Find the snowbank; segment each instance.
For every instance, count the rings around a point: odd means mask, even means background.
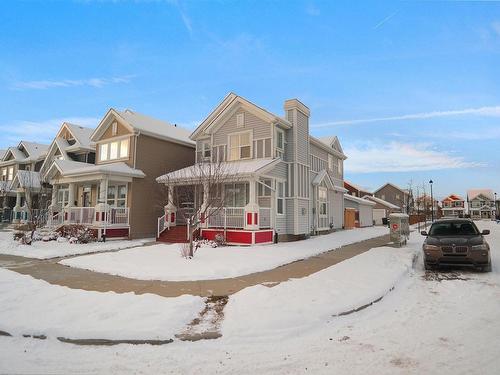
[[[130,248],[140,246],[148,242],[154,241],[154,239],[126,240],[120,240],[104,242],[97,242],[86,244],[70,244],[66,242],[62,243],[55,241],[44,242],[39,240],[30,245],[22,245],[13,240],[13,231],[7,231],[5,232],[0,232],[0,254],[6,254],[41,259],[47,259],[66,256],[116,250]]]
[[[301,241],[260,246],[240,247],[200,248],[193,259],[188,260],[181,257],[179,253],[179,245],[175,244],[171,245],[163,244],[121,251],[116,253],[99,254],[74,258],[61,261],[61,264],[110,274],[145,280],[183,281],[188,280],[203,280],[229,278],[267,270],[349,244],[388,234],[388,229],[384,227],[371,227],[342,231]]]
[[[16,336],[24,334],[83,339],[87,338],[100,339],[169,339],[185,327],[201,310],[204,306],[203,298],[185,295],[175,298],[166,298],[151,294],[137,295],[132,293],[118,294],[111,292],[103,293],[71,289],[64,287],[51,285],[43,281],[0,268],[0,329]]]
[[[225,310],[225,318],[222,328],[223,335],[227,337],[257,337],[261,340],[267,337],[286,336],[292,337],[323,323],[333,316],[347,313],[378,300],[390,291],[394,286],[411,268],[415,254],[419,251],[422,240],[414,235],[408,247],[402,248],[383,247],[374,249],[335,265],[305,278],[289,281],[270,288],[262,285],[247,288],[231,296]]]

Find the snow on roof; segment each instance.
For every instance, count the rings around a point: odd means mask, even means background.
[[[29,156],[29,159],[33,160],[37,160],[43,158],[46,154],[48,150],[49,146],[49,145],[37,143],[33,142],[21,141],[20,145],[22,144],[25,148]]]
[[[176,183],[198,179],[199,179],[207,175],[219,175],[221,179],[227,178],[251,176],[267,171],[282,159],[255,159],[246,161],[234,161],[218,163],[200,163],[159,176],[156,180],[160,183]]]
[[[365,199],[370,200],[374,202],[378,203],[390,209],[401,209],[400,207],[389,202],[381,199],[377,197],[368,195],[366,195],[362,198]]]
[[[450,195],[446,197],[441,201],[449,201],[447,200],[456,201],[462,201],[464,200],[460,195],[456,194],[450,194]]]
[[[375,206],[376,204],[375,202],[369,201],[369,200],[353,196],[349,194],[344,194],[344,199],[350,200],[350,201],[365,205]]]
[[[4,156],[7,151],[7,150],[0,149],[0,160],[2,160]]]
[[[9,147],[6,152],[4,156],[4,158],[7,158],[7,156],[9,153],[13,155],[14,159],[12,160],[18,161],[25,160],[27,157],[23,152],[16,147]]]
[[[371,193],[369,189],[364,188],[358,185],[351,183],[350,181],[344,180],[344,183],[349,185],[355,189],[359,191],[370,193]]]
[[[472,189],[467,191],[467,196],[469,200],[472,200],[476,198],[480,195],[482,195],[486,198],[493,201],[494,199],[494,195],[492,190],[490,189]]]
[[[22,188],[41,189],[41,177],[39,172],[29,171],[23,170],[19,170],[16,175],[11,185],[14,187],[18,186]]]
[[[175,141],[191,145],[195,145],[195,142],[190,139],[190,131],[178,126],[173,125],[164,121],[160,120],[127,109],[124,111],[117,111],[118,114],[128,123],[134,128],[148,135],[165,137]]]
[[[65,122],[65,124],[76,139],[75,139],[77,143],[81,148],[92,149],[96,148],[90,138],[95,129],[84,127],[79,125]],[[68,147],[77,148],[75,143],[75,145],[71,146],[68,145]]]
[[[67,160],[55,160],[54,164],[59,170],[63,176],[70,176],[97,173],[105,173],[143,178],[146,175],[140,170],[132,168],[123,162],[95,165],[86,163]]]

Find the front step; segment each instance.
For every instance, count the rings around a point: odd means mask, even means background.
[[[168,229],[161,233],[159,238],[157,238],[158,243],[159,242],[172,243],[186,243],[188,242],[187,237],[187,227],[185,226],[176,226],[169,229]]]

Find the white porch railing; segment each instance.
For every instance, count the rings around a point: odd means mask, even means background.
[[[245,223],[244,212],[244,208],[240,207],[226,207],[219,209],[209,209],[208,220],[207,224],[209,228],[244,228]]]
[[[264,229],[271,228],[271,208],[267,207],[260,207],[259,210],[259,217],[258,221],[260,229]]]
[[[49,212],[47,220],[47,226],[52,227],[56,227],[65,224],[71,224],[109,226],[123,226],[129,224],[129,209],[120,207],[109,207],[105,215],[105,221],[96,221],[96,211],[94,207],[68,207],[61,209],[58,213]]]
[[[167,229],[166,222],[166,216],[164,215],[158,218],[157,233],[157,238],[159,238],[162,232],[166,230]]]

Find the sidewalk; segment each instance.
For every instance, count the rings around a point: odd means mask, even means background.
[[[0,255],[0,267],[41,279],[52,284],[91,291],[105,292],[112,291],[118,293],[132,292],[136,294],[150,293],[165,297],[175,297],[186,294],[197,296],[225,296],[230,295],[250,286],[261,284],[272,286],[292,278],[303,278],[324,269],[374,248],[387,245],[390,237],[386,235],[339,248],[313,257],[298,261],[266,271],[229,279],[189,281],[147,281],[133,279],[64,266],[57,263],[60,259],[40,260],[9,255]]]

